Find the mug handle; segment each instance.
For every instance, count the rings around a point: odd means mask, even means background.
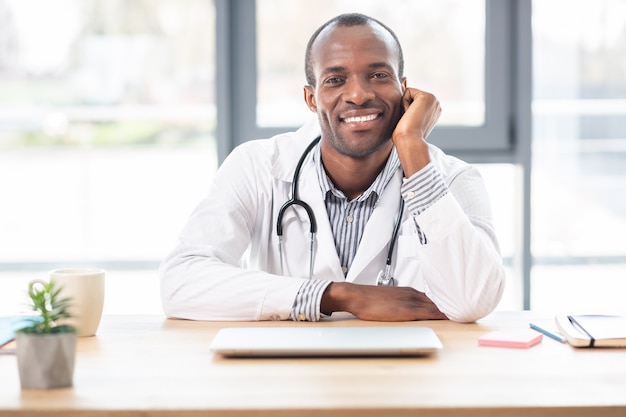
[[[40,279],[34,279],[29,282],[28,287],[28,295],[32,297],[37,289],[36,286],[39,287],[43,287],[44,289],[50,284]]]

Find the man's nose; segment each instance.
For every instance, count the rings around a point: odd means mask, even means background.
[[[358,105],[362,105],[369,101],[373,100],[375,96],[370,84],[365,80],[353,78],[346,83],[346,87],[344,93],[344,100],[353,104]]]

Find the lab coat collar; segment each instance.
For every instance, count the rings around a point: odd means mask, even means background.
[[[321,130],[316,116],[296,131],[276,136],[274,142],[276,149],[274,153],[277,157],[274,161],[272,168],[272,174],[277,179],[291,183],[293,179],[293,177],[297,163],[305,149],[313,140],[321,135]]]

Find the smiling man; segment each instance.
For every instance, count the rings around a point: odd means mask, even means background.
[[[307,85],[303,88],[305,103],[318,117],[296,132],[247,143],[236,148],[218,170],[208,194],[198,205],[181,234],[178,244],[161,265],[161,286],[164,311],[168,316],[207,320],[319,320],[339,310],[365,320],[394,321],[441,319],[469,322],[485,316],[497,306],[503,291],[505,279],[486,190],[478,172],[468,164],[447,155],[426,140],[442,112],[436,96],[408,86],[403,74],[404,59],[400,43],[391,29],[375,19],[361,14],[344,14],[322,25],[310,38],[305,57]]]

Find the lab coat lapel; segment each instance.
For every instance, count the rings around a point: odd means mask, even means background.
[[[347,276],[347,281],[353,282],[357,276],[362,273],[365,268],[378,257],[382,259],[379,270],[383,268],[394,227],[398,215],[400,203],[400,190],[402,178],[402,173],[399,169],[385,189],[367,223],[356,254]],[[377,277],[374,276],[372,281]],[[382,256],[380,252],[384,252]]]

